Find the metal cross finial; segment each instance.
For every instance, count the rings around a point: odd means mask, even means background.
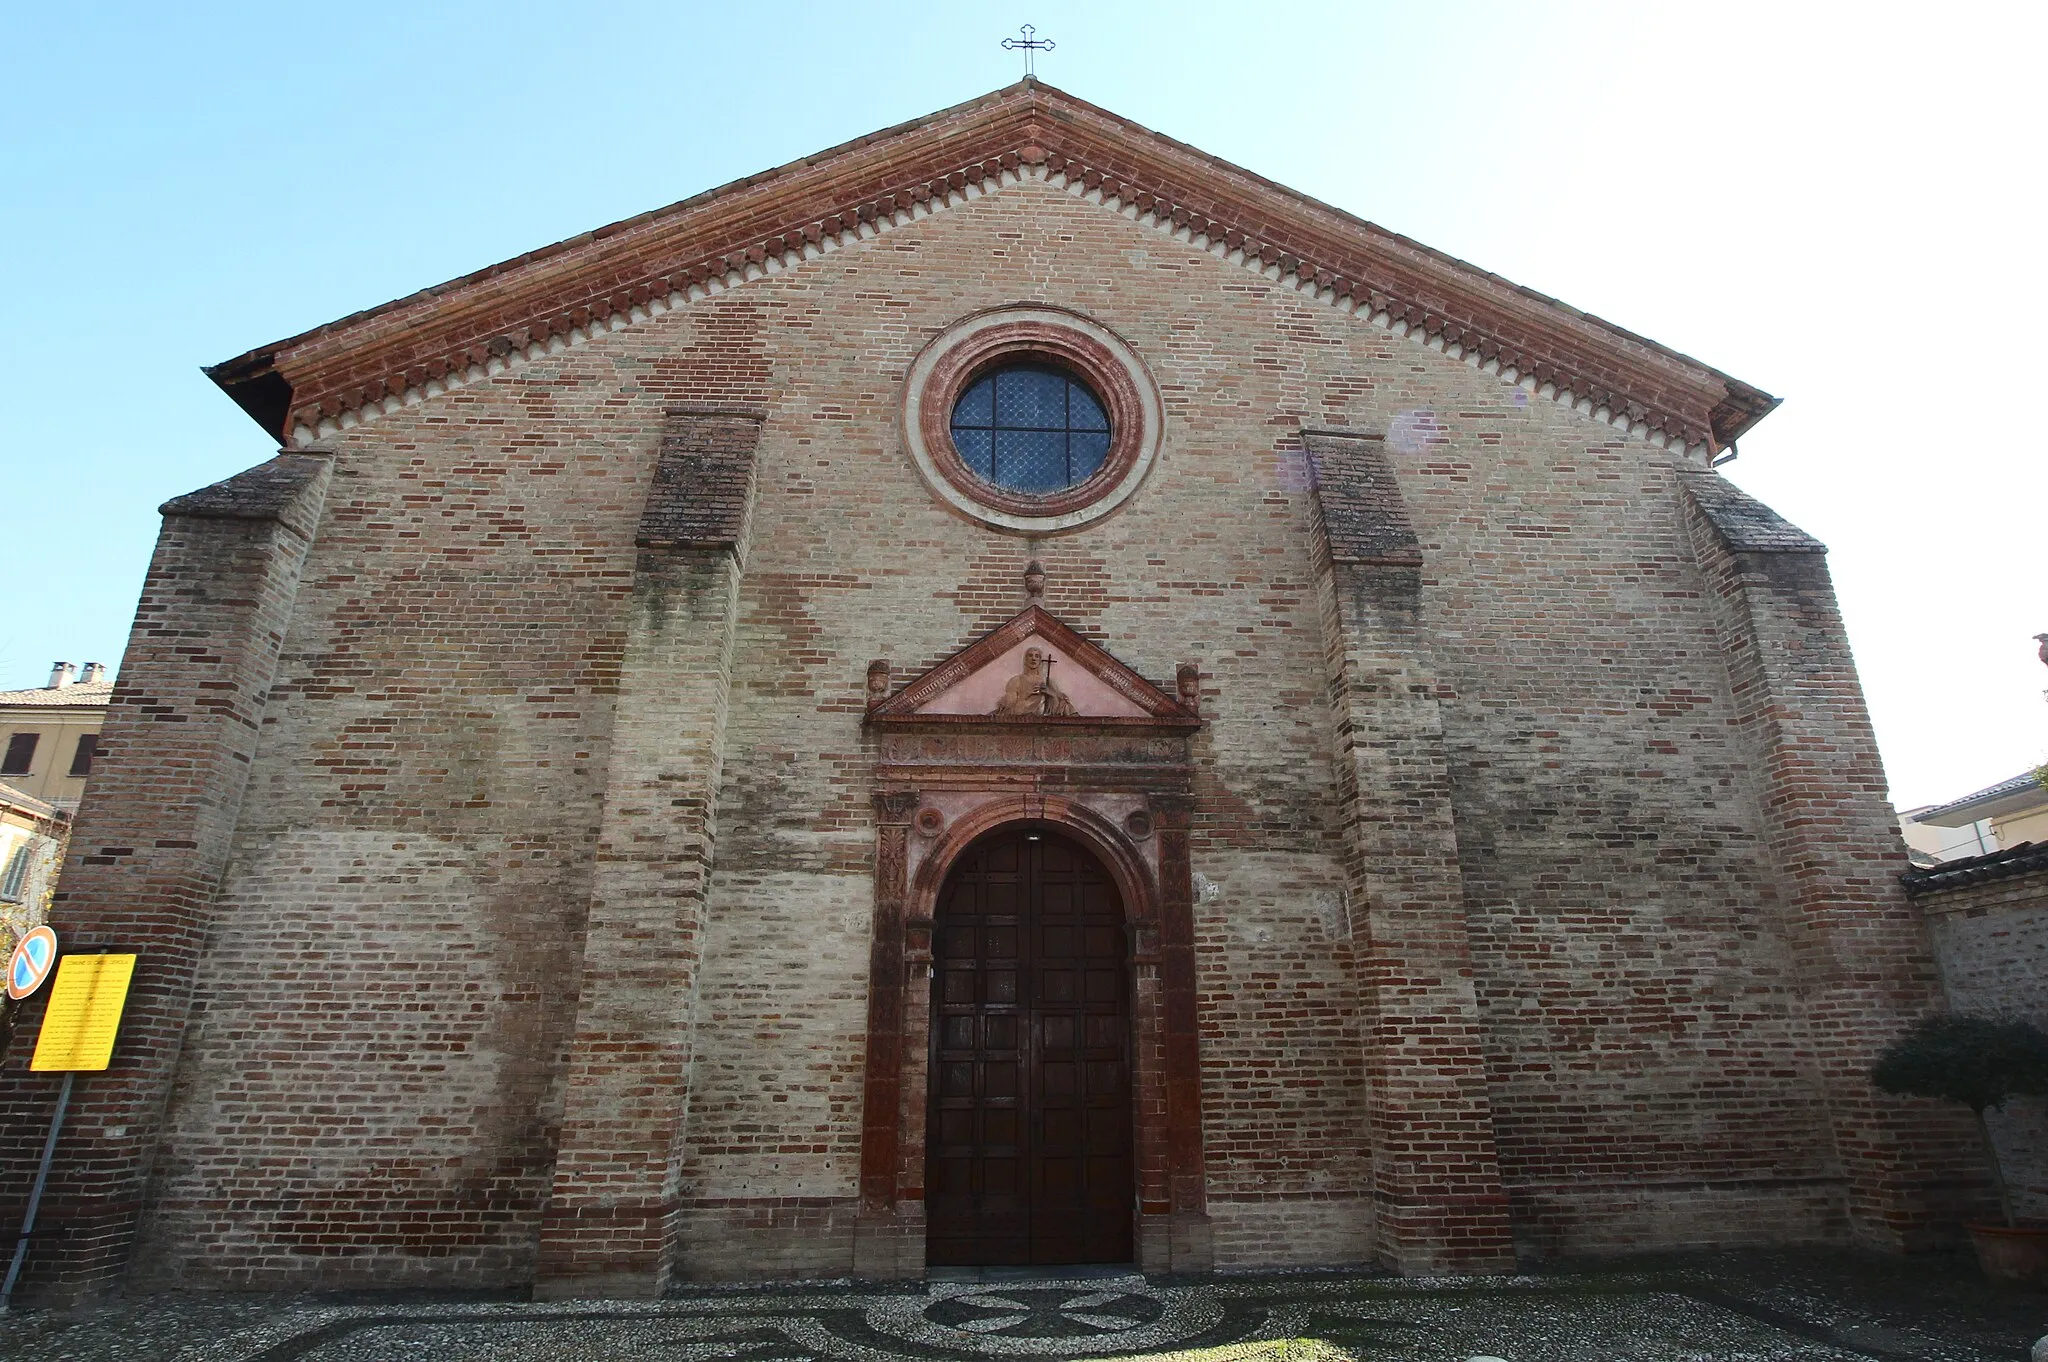
[[[1026,68],[1025,75],[1027,79],[1035,77],[1035,51],[1052,51],[1056,45],[1053,40],[1038,40],[1034,38],[1035,28],[1029,24],[1021,26],[1022,38],[1005,38],[1000,45],[1006,50],[1023,50]]]

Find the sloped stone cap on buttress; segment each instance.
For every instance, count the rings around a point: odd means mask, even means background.
[[[1303,431],[1302,440],[1307,456],[1316,513],[1320,518],[1332,561],[1379,566],[1418,566],[1423,562],[1419,546],[1380,436],[1348,432]]]
[[[548,352],[758,279],[1026,178],[1055,186],[1335,307],[1655,440],[1711,449],[1727,445],[1778,404],[1776,398],[1667,347],[1285,187],[1030,78],[960,105],[568,240],[254,350],[206,370],[214,381],[278,439],[309,437],[485,377]]]
[[[745,542],[745,529],[763,413],[743,410],[677,407],[667,411],[654,474],[636,534],[637,547],[708,547],[739,548]]]
[[[1682,483],[1696,507],[1734,552],[1826,553],[1826,546],[1726,479],[1713,472],[1682,472]]]
[[[277,520],[303,534],[311,534],[313,527],[295,514],[304,504],[304,494],[317,486],[327,470],[329,458],[326,454],[282,452],[268,461],[216,483],[168,500],[159,509],[162,516],[210,519]]]

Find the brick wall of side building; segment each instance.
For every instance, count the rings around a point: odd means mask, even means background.
[[[2021,1017],[2048,1029],[2048,846],[2033,844],[1907,875],[1906,884],[1931,931],[1947,1003],[1956,1012]],[[2018,1097],[1986,1115],[2016,1216],[2048,1221],[2048,1096]]]

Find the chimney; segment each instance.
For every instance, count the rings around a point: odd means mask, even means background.
[[[67,661],[54,662],[47,688],[56,689],[67,687],[74,683],[74,666]]]
[[[88,662],[83,665],[82,672],[79,679],[81,683],[89,684],[104,682],[106,668],[102,663],[94,662]]]

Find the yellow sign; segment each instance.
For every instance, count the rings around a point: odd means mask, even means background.
[[[98,1071],[107,1070],[137,957],[132,954],[110,955],[67,955],[60,961],[30,1068],[35,1071]]]

